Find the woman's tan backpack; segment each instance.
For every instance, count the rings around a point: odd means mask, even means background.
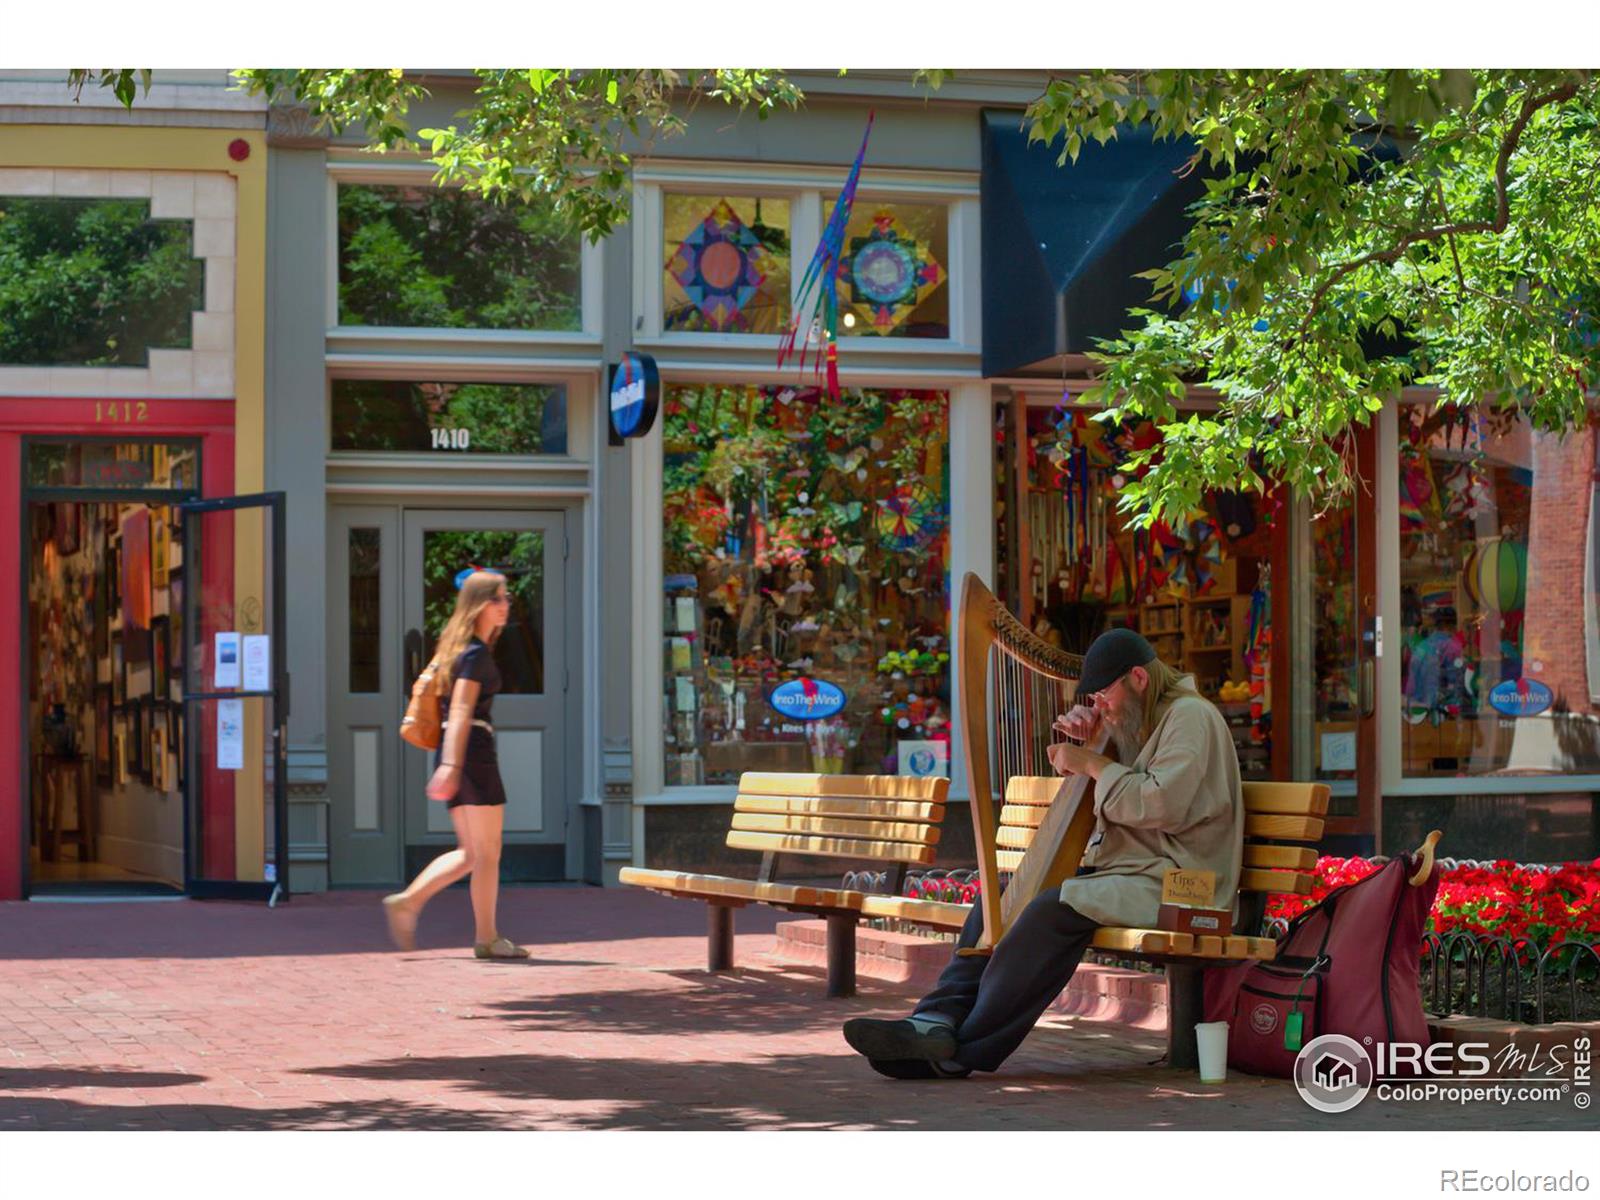
[[[434,750],[441,744],[441,720],[438,701],[440,692],[435,683],[438,672],[438,662],[436,658],[420,673],[412,686],[410,698],[398,732],[404,741],[424,750]]]

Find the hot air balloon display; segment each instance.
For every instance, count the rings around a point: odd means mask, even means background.
[[[1468,595],[1477,606],[1499,613],[1515,612],[1523,608],[1527,578],[1527,548],[1525,543],[1508,538],[1496,537],[1479,542],[1462,567],[1462,581]]]

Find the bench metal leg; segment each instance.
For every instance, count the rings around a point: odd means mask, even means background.
[[[827,997],[850,997],[856,994],[855,956],[857,917],[853,915],[834,914],[826,916],[827,976]]]
[[[1169,963],[1165,969],[1168,991],[1168,1067],[1189,1070],[1198,1069],[1198,1054],[1195,1027],[1203,1018],[1203,966]]]
[[[734,939],[733,906],[708,903],[708,971],[715,972],[731,970],[734,965]]]

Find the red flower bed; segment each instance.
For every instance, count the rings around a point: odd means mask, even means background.
[[[1503,937],[1515,942],[1527,940],[1545,947],[1569,941],[1592,945],[1600,942],[1600,861],[1585,864],[1569,862],[1556,869],[1525,867],[1504,859],[1487,866],[1462,866],[1441,870],[1440,885],[1430,917],[1430,930],[1442,935],[1460,930],[1477,935]],[[1323,857],[1317,862],[1315,884],[1311,896],[1273,896],[1266,915],[1288,919],[1323,899],[1332,889],[1359,880],[1377,869],[1369,860]]]
[[[1442,935],[1460,930],[1479,936],[1503,937],[1515,943],[1526,941],[1545,948],[1569,941],[1587,945],[1600,944],[1600,858],[1590,863],[1567,863],[1556,869],[1526,867],[1504,859],[1487,866],[1459,866],[1441,870],[1440,885],[1430,917],[1429,930]],[[1322,857],[1316,864],[1314,889],[1309,896],[1274,895],[1268,904],[1267,917],[1288,920],[1320,901],[1333,889],[1358,881],[1378,868],[1366,859]],[[977,880],[912,877],[903,891],[908,896],[968,904],[975,903],[979,888]]]

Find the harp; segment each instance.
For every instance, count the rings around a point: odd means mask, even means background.
[[[1082,665],[1081,656],[1058,649],[1031,632],[1001,604],[975,574],[964,578],[958,627],[958,690],[966,752],[966,766],[978,862],[983,934],[976,946],[962,953],[989,953],[1022,908],[1042,891],[1075,873],[1093,829],[1092,780],[1081,776],[1057,777],[1046,755],[1050,744],[1067,739],[1052,729],[1055,717],[1073,706]],[[1109,739],[1103,730],[1089,747],[1101,751]],[[1006,873],[1012,878],[1002,895],[1001,880]]]

